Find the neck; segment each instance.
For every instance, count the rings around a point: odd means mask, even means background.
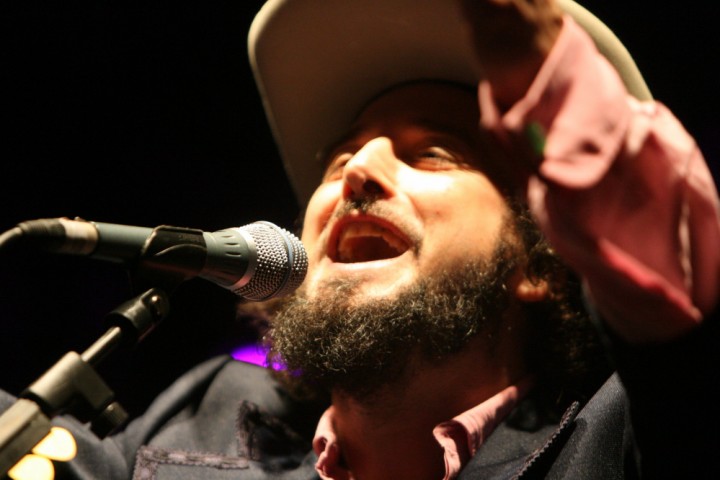
[[[433,428],[440,423],[446,421],[486,400],[517,380],[523,371],[517,360],[508,362],[502,344],[488,353],[488,349],[483,347],[481,339],[473,339],[463,351],[433,365],[417,359],[411,362],[401,380],[385,387],[368,398],[357,399],[342,392],[333,392],[334,426],[344,460],[356,480],[370,480],[407,478],[436,480],[444,477],[445,465],[442,450],[433,436]],[[517,355],[508,357],[514,360]]]

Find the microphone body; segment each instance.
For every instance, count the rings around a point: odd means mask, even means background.
[[[291,233],[269,222],[255,222],[242,227],[226,229],[210,233],[195,229],[167,226],[152,228],[59,218],[34,220],[17,224],[23,236],[41,249],[51,252],[87,256],[95,259],[169,273],[185,279],[200,277],[217,284],[248,300],[259,301],[288,294],[298,288],[304,279],[307,268],[307,255],[301,241]]]

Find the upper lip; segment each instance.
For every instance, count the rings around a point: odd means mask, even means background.
[[[412,243],[404,233],[393,223],[375,216],[361,214],[356,216],[346,216],[339,219],[332,228],[328,246],[328,255],[333,262],[350,263],[377,260],[399,256],[409,249]]]

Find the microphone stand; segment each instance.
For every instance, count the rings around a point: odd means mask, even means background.
[[[114,394],[94,369],[117,346],[139,342],[166,316],[169,310],[169,296],[163,289],[151,288],[121,305],[107,315],[107,320],[111,326],[103,335],[81,354],[69,352],[52,367],[21,393],[15,404],[0,416],[0,475],[4,475],[48,434],[51,428],[50,419],[61,413],[73,415],[83,423],[90,422],[92,431],[102,438],[124,423],[128,416],[120,404],[114,400]]]
[[[128,418],[128,414],[114,398],[114,394],[94,369],[110,352],[120,345],[139,342],[158,324],[164,319],[169,310],[169,294],[182,282],[194,277],[202,270],[207,253],[202,242],[202,231],[165,226],[156,227],[144,245],[139,256],[129,267],[134,291],[142,293],[121,305],[107,315],[106,320],[111,326],[106,333],[81,354],[69,352],[37,380],[21,393],[16,402],[0,416],[0,475],[4,475],[48,434],[52,426],[50,419],[60,414],[71,414],[84,423],[91,422],[91,430],[101,438],[109,434]],[[0,235],[0,248],[15,246],[22,240],[22,231],[16,227]],[[185,241],[178,242],[178,236]]]

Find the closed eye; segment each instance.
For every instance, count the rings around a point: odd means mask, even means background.
[[[324,174],[323,181],[327,182],[339,180],[342,178],[343,170],[345,166],[352,158],[354,154],[350,152],[345,151],[334,154],[330,160]]]
[[[465,163],[464,159],[456,153],[446,148],[434,146],[419,151],[415,156],[411,164],[414,168],[430,170],[440,170],[457,167],[459,165]]]

